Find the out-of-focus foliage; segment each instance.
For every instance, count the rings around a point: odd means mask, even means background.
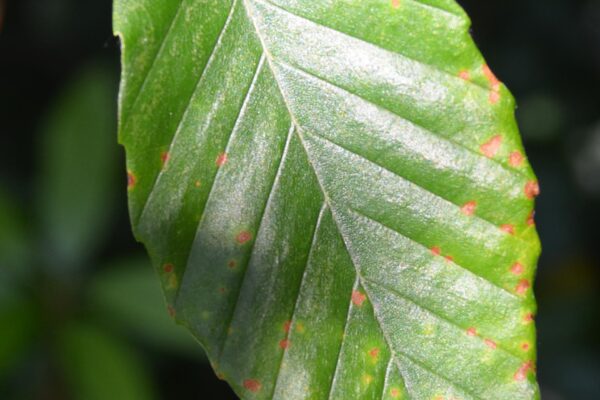
[[[30,207],[18,202],[5,193],[0,193],[0,341],[0,398],[23,398],[123,399],[142,400],[159,398],[140,346],[147,346],[154,351],[174,351],[202,361],[201,351],[191,350],[196,347],[192,337],[169,321],[160,289],[146,258],[129,258],[116,262],[102,262],[98,254],[107,239],[106,235],[114,221],[114,207],[119,191],[118,168],[118,148],[115,141],[116,80],[104,63],[92,63],[76,74],[61,92],[41,121],[38,172],[31,189],[34,197]],[[137,341],[140,345],[132,346],[130,341]],[[23,382],[33,382],[23,388]]]

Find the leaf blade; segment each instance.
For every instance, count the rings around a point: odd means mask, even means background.
[[[243,398],[375,398],[405,394],[410,398],[457,396],[461,398],[535,398],[539,395],[532,374],[534,328],[528,323],[536,305],[529,289],[540,246],[529,218],[537,182],[525,159],[513,115],[514,100],[486,66],[468,35],[469,20],[453,1],[393,2],[385,10],[382,2],[345,2],[343,8],[323,2],[239,0],[220,7],[216,25],[221,27],[183,119],[183,127],[170,139],[169,164],[158,172],[157,183],[136,224],[140,206],[133,206],[134,227],[163,271],[167,294],[179,321],[187,325],[203,344],[216,368]],[[304,308],[301,298],[314,305],[305,291],[315,290],[323,276],[340,279],[341,269],[322,268],[331,275],[310,274],[315,248],[338,243],[330,252],[344,258],[351,282],[331,289],[332,303],[321,309],[311,308],[307,321],[295,321]],[[416,37],[435,27],[436,42],[423,47],[393,39],[397,20],[385,18],[377,38],[370,31],[375,17],[391,10],[399,20],[424,23]],[[322,313],[338,320],[345,314],[344,332],[311,333]],[[222,81],[236,100],[227,113],[215,89]],[[194,132],[205,132],[216,126],[217,145],[210,147],[206,139],[194,142]],[[206,188],[191,179],[199,164],[211,172]],[[324,219],[336,237],[318,241]],[[314,355],[329,354],[338,346],[334,367]],[[348,30],[357,15],[367,16],[354,33]],[[455,59],[439,49],[444,46],[461,50]],[[125,143],[130,153],[143,154],[134,143]],[[242,73],[233,86],[227,80],[236,74],[227,69]],[[296,352],[296,342],[305,343],[304,352]],[[202,193],[186,197],[194,185]],[[124,127],[130,135],[140,131]]]

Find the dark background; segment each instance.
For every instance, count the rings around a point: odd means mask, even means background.
[[[122,149],[116,145],[116,96],[119,68],[119,45],[111,33],[111,0],[10,0],[5,3],[0,44],[0,399],[23,399],[104,398],[114,390],[130,399],[167,399],[183,397],[219,399],[233,398],[227,385],[216,379],[196,345],[177,327],[170,328],[158,286],[141,247],[132,239],[127,214],[124,172],[108,168],[104,177],[86,176],[86,153],[92,150],[81,143],[80,158],[66,161],[81,166],[81,174],[72,176],[67,172],[48,173],[62,157],[46,143],[64,127],[85,126],[106,115],[109,144],[102,148],[112,165],[124,165]],[[537,281],[539,348],[538,373],[544,399],[600,399],[600,290],[600,244],[598,232],[600,217],[600,0],[461,0],[473,22],[473,36],[497,76],[511,89],[519,105],[517,112],[528,155],[540,180],[542,193],[538,201],[536,219],[543,245]],[[75,204],[91,181],[107,182],[99,197],[102,210],[92,210],[98,234],[74,256],[55,254],[49,246],[69,237],[69,229],[86,230],[77,224],[49,230],[40,214],[51,210],[52,196],[43,187],[57,179],[67,187],[64,195]],[[89,105],[78,97],[99,82],[107,89],[103,98],[89,100]],[[104,110],[91,113],[94,104],[105,104]],[[123,365],[141,371],[132,375]]]

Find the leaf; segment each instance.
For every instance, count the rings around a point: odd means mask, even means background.
[[[146,258],[133,258],[119,261],[109,266],[99,274],[95,276],[87,293],[90,311],[101,316],[103,320],[116,327],[143,339],[154,346],[177,351],[191,356],[202,357],[202,353],[198,348],[196,342],[183,328],[170,323],[168,315],[164,311],[164,300],[160,287]]]
[[[61,365],[71,392],[70,398],[90,400],[118,399],[145,400],[155,398],[150,379],[141,361],[125,343],[121,343],[118,339],[90,325],[77,325],[73,324],[65,329],[60,335]]]
[[[525,157],[514,117],[514,99],[486,65],[468,34],[470,20],[452,0],[344,0],[127,1],[116,0],[113,26],[123,43],[119,138],[127,152],[131,217],[136,237],[145,244],[160,274],[171,311],[202,342],[215,369],[243,399],[315,399],[539,399],[535,377],[534,302],[531,285],[540,248],[532,217],[533,199],[539,191],[535,177]]]
[[[107,229],[115,198],[115,163],[118,149],[114,144],[114,84],[109,72],[102,66],[91,64],[66,88],[50,111],[42,127],[41,163],[38,192],[38,206],[44,249],[47,255],[45,259],[54,271],[66,275],[84,266],[91,252],[96,250]]]

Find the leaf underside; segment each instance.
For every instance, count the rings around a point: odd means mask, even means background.
[[[488,68],[469,35],[469,19],[453,0],[115,0],[114,31],[122,38],[123,66],[120,101],[120,141],[126,146],[131,219],[136,237],[145,244],[159,272],[170,311],[203,345],[217,374],[228,381],[240,397],[252,399],[534,399],[539,397],[535,376],[535,303],[531,287],[540,247],[532,217],[533,199],[538,192],[537,181],[524,155],[514,116],[514,99]]]

